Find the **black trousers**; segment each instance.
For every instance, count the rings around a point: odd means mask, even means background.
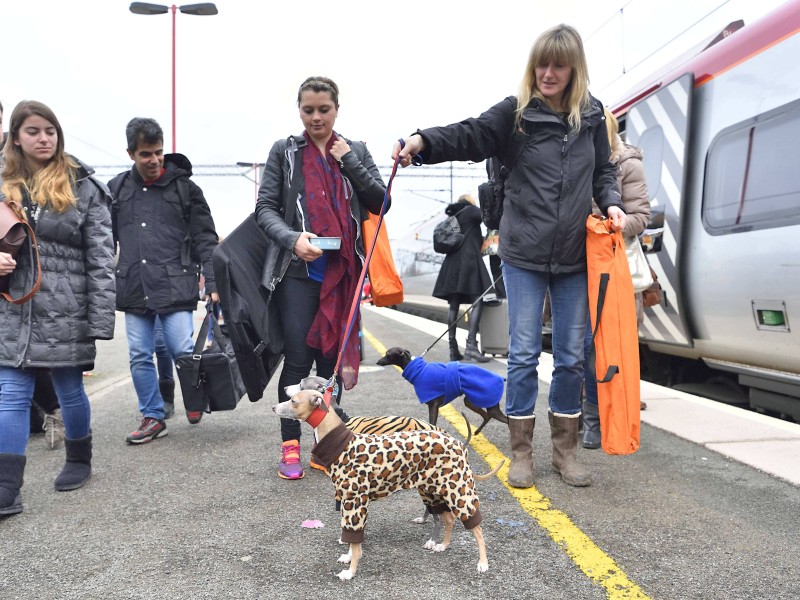
[[[277,287],[273,301],[277,303],[284,331],[284,362],[279,379],[278,397],[280,402],[288,399],[284,391],[285,386],[297,384],[311,373],[312,366],[316,363],[316,375],[329,379],[333,373],[337,357],[324,357],[319,349],[308,347],[305,340],[318,310],[321,287],[321,283],[307,278],[285,277]],[[295,439],[299,440],[301,436],[301,423],[297,420],[281,418],[281,429],[282,441]]]

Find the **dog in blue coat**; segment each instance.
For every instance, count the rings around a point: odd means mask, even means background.
[[[486,369],[456,361],[445,363],[426,363],[422,357],[413,357],[408,350],[398,347],[392,347],[376,363],[382,366],[394,365],[402,369],[402,376],[413,385],[419,401],[428,406],[430,424],[436,425],[440,407],[448,404],[458,397],[464,395],[464,405],[482,418],[484,422],[475,430],[476,435],[492,418],[507,424],[508,420],[499,406],[504,390],[504,378]]]

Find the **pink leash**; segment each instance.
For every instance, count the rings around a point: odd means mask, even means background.
[[[381,209],[379,219],[371,245],[365,259],[351,305],[349,316],[343,342],[339,352],[332,376],[327,383],[324,394],[324,399],[326,406],[330,407],[331,399],[333,394],[336,376],[339,371],[341,362],[355,319],[356,311],[360,305],[360,299],[369,264],[371,260],[383,222],[385,213],[391,193],[392,183],[397,171],[400,159],[398,155],[394,162]],[[404,140],[400,139],[401,149],[404,145]]]

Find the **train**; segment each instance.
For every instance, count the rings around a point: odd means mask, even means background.
[[[795,69],[800,62],[800,0],[791,0],[753,23],[733,22],[712,41],[660,70],[608,106],[618,119],[623,140],[643,149],[645,174],[651,201],[652,218],[640,241],[663,289],[661,304],[646,309],[639,335],[643,379],[717,400],[800,422],[800,87]],[[435,279],[430,272],[409,279],[416,295]],[[397,308],[420,312],[413,300]]]

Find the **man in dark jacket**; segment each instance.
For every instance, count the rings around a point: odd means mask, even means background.
[[[112,214],[115,240],[119,247],[119,258],[116,270],[117,282],[116,309],[125,313],[131,372],[143,419],[139,427],[126,438],[128,444],[142,444],[167,434],[164,404],[153,359],[156,315],[162,323],[166,344],[173,359],[193,351],[193,313],[197,307],[201,266],[205,281],[206,298],[218,303],[211,257],[218,240],[210,210],[201,189],[191,179],[191,162],[183,154],[163,154],[163,131],[154,119],[134,118],[126,125],[127,151],[134,164],[130,171],[122,172],[108,183],[115,198]],[[192,425],[200,421],[202,412],[186,411],[187,417]]]

